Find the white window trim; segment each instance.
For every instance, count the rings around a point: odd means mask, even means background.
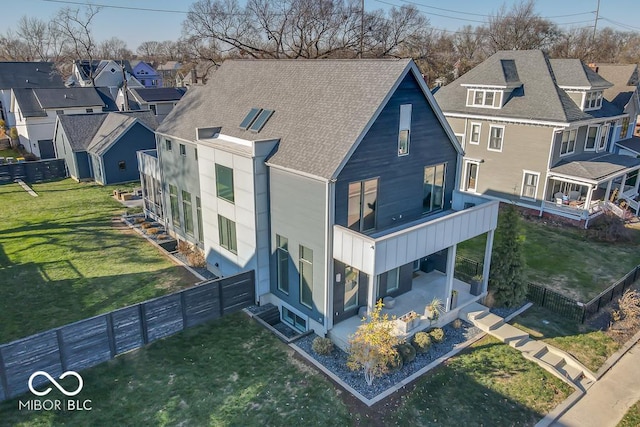
[[[481,162],[476,160],[464,160],[462,187],[461,191],[476,194],[480,194],[477,192],[480,164]],[[477,171],[476,175],[475,188],[471,190],[467,188],[468,180],[468,169],[470,164],[477,164]]]
[[[411,136],[412,104],[404,104],[400,106],[400,113],[398,135],[398,156],[400,157],[409,155],[410,150]],[[406,152],[402,153],[401,154],[400,149],[401,135],[403,131],[407,132]]]
[[[577,144],[578,129],[576,128],[570,128],[572,129],[567,129],[563,130],[560,134],[560,142],[559,153],[559,157],[563,157],[574,154],[575,152],[576,142]],[[571,131],[575,131],[575,137],[574,141],[573,150],[571,151],[567,151],[567,152],[563,154],[562,151],[562,136],[564,132],[569,132],[569,136]],[[571,140],[568,140],[568,144],[569,142]]]
[[[527,174],[533,175],[537,176],[535,188],[535,194],[536,196],[539,188],[540,180],[540,173],[538,172],[527,170],[523,170],[521,187],[520,198],[520,199],[532,201],[536,201],[538,199],[524,196],[524,192],[525,178]]]
[[[504,144],[505,130],[505,126],[503,125],[490,125],[489,134],[488,133],[487,150],[489,151],[498,152],[502,152]],[[490,147],[491,143],[492,131],[493,128],[501,128],[502,130],[500,149],[495,149]]]
[[[465,143],[465,134],[463,133],[455,133],[456,138],[457,137],[461,137],[460,144],[460,145],[464,147]]]
[[[583,107],[583,111],[591,111],[600,109],[602,107],[602,103],[603,95],[602,91],[588,91],[583,93],[582,102]],[[585,103],[587,103],[587,99],[589,95],[589,94],[593,93],[596,98],[596,105],[592,107],[590,107]],[[598,99],[597,96],[598,93],[600,93],[600,97]]]
[[[585,136],[584,147],[584,151],[591,152],[596,150],[599,144],[600,128],[600,126],[596,125],[590,125],[587,127],[587,131]],[[587,144],[589,136],[589,130],[592,128],[596,128],[596,133],[593,148],[587,148]]]
[[[288,304],[283,301],[280,301],[281,306],[286,308],[286,309],[302,318],[306,321],[307,330],[309,330],[309,316],[305,314],[304,314],[299,310]],[[289,323],[285,321],[282,315],[282,311],[280,308],[280,318],[282,322],[287,324],[288,325],[290,324]]]
[[[611,124],[607,123],[601,126],[598,134],[598,138],[596,147],[596,151],[599,152],[606,150],[610,129],[611,131]],[[604,142],[605,142],[604,146],[601,146],[601,142],[603,137],[604,137]]]
[[[480,122],[471,122],[470,125],[470,133],[469,144],[474,145],[480,145],[482,127],[482,123]],[[478,133],[478,137],[477,141],[473,141],[473,128],[476,124],[479,128]]]
[[[494,89],[468,89],[466,106],[470,107],[481,108],[497,109],[501,109],[503,96],[503,91]],[[485,105],[487,92],[493,92],[494,96],[494,100],[491,105]],[[482,100],[482,104],[475,104],[475,95],[478,91],[483,93]],[[498,106],[494,106],[497,98],[498,102]],[[471,97],[469,97],[469,92],[473,93]]]

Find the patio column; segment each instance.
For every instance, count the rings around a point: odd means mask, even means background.
[[[372,313],[375,307],[377,290],[376,287],[377,282],[375,273],[368,275],[367,291],[368,293],[367,302],[367,312]]]
[[[624,192],[625,183],[627,178],[627,174],[625,173],[622,178],[620,186],[619,194],[619,198],[621,197]]]
[[[607,183],[607,188],[605,193],[604,202],[609,201],[610,195],[613,179],[610,179]]]
[[[491,230],[487,233],[487,237],[485,250],[483,268],[483,274],[482,293],[486,293],[488,290],[488,284],[490,269],[492,249],[494,237],[495,230]]]
[[[457,243],[448,248],[447,254],[446,277],[446,294],[445,303],[446,301],[445,310],[446,312],[450,311],[451,300],[451,296],[453,289],[453,285],[455,266]]]

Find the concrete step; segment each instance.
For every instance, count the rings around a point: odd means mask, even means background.
[[[496,315],[489,312],[482,313],[483,314],[476,316],[473,322],[475,325],[486,332],[495,330],[500,327],[504,324],[504,319]]]
[[[566,363],[564,358],[547,350],[541,354],[534,356],[538,359],[546,363],[551,366],[556,367],[556,368]]]
[[[583,374],[582,370],[579,369],[573,366],[569,365],[566,362],[559,367],[558,366],[558,370],[573,382],[576,382]]]
[[[519,329],[507,324],[501,324],[498,328],[491,330],[491,334],[503,342],[509,344],[513,343],[513,347],[523,340],[529,338],[528,334]]]
[[[545,344],[538,341],[528,338],[516,342],[514,341],[515,345],[513,345],[514,348],[524,353],[529,353],[532,355],[538,353],[545,348],[547,348]]]
[[[472,303],[461,309],[459,313],[459,317],[463,320],[473,322],[477,317],[489,312],[488,308],[478,303]]]

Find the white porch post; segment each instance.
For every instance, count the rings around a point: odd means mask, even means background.
[[[640,170],[638,170],[637,173],[635,185],[634,192],[637,196],[640,186]]]
[[[625,173],[622,178],[620,186],[619,194],[619,198],[621,197],[624,192],[624,188],[627,177],[627,174]]]
[[[492,249],[494,237],[495,230],[490,230],[487,234],[487,238],[484,257],[483,270],[483,276],[482,293],[486,293],[488,289],[488,284],[490,268],[491,260]]]
[[[367,292],[368,290],[367,311],[368,313],[372,313],[375,307],[376,302],[377,286],[377,279],[376,281],[377,276],[374,274],[370,274],[368,278],[368,285]],[[375,269],[371,270],[375,272]]]
[[[446,300],[445,310],[446,312],[450,311],[451,300],[451,296],[453,289],[453,285],[455,265],[457,247],[457,243],[448,248],[447,254],[446,277],[446,295],[445,302]]]
[[[586,195],[584,207],[589,213],[591,205],[591,201],[593,194],[594,187],[591,184],[588,188],[587,195]]]
[[[610,195],[613,179],[610,179],[607,184],[607,188],[605,193],[604,202],[609,201]]]

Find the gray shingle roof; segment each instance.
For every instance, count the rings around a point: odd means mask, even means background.
[[[58,115],[59,125],[63,128],[73,151],[86,151],[89,144],[104,120],[109,113],[96,113],[92,114],[66,115]]]
[[[585,153],[575,156],[570,160],[565,160],[560,162],[554,167],[549,170],[553,173],[596,181],[603,181],[613,175],[633,167],[640,166],[640,160],[629,156],[606,153]]]
[[[136,120],[133,117],[116,113],[110,113],[104,120],[89,144],[86,151],[99,155],[102,155],[128,128],[134,124]]]
[[[60,75],[56,73],[52,62],[0,62],[0,89],[23,88],[65,87]]]
[[[564,90],[560,89],[556,83],[556,68],[543,52],[538,50],[527,50],[523,51],[500,51],[495,54],[450,84],[441,88],[435,93],[435,97],[444,113],[453,113],[545,121],[564,123],[590,119],[596,117],[612,116],[623,113],[620,109],[604,100],[601,110],[583,112],[567,94]],[[508,79],[504,76],[516,76],[522,86],[513,90],[501,109],[482,108],[466,106],[467,88],[461,85],[487,85],[499,86],[501,81],[508,85]],[[584,80],[591,79],[596,83],[602,79],[585,66],[579,66],[578,71]],[[560,62],[556,65],[564,71],[576,68],[571,59],[569,63]],[[505,72],[505,62],[508,66]],[[514,77],[509,80],[515,82]]]
[[[640,137],[636,136],[623,140],[617,141],[616,144],[622,147],[630,150],[640,154]]]
[[[185,88],[132,88],[131,91],[140,101],[147,102],[177,101],[182,98],[185,92]]]
[[[625,108],[636,88],[638,77],[638,66],[634,64],[597,64],[597,73],[614,85],[610,88],[606,89],[603,94],[604,98],[611,102],[619,108]]]
[[[85,107],[98,106],[102,107],[104,104],[101,98],[93,87],[72,87],[70,88],[56,88],[32,89],[40,105],[44,109],[69,108],[78,107]]]
[[[32,89],[28,88],[19,88],[12,90],[14,96],[17,104],[20,108],[23,117],[46,117],[47,113],[43,110],[38,101]]]
[[[190,89],[158,128],[158,132],[187,140],[195,140],[196,127],[222,126],[222,134],[249,140],[281,139],[278,148],[269,160],[270,164],[301,171],[324,178],[332,177],[381,104],[410,65],[410,59],[397,60],[226,60],[206,85]],[[258,134],[242,129],[238,126],[252,107],[274,110],[274,114]]]
[[[596,88],[606,88],[614,85],[596,73],[579,59],[549,59],[558,85],[562,86]]]

